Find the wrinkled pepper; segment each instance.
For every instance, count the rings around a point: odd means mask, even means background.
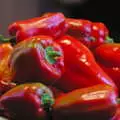
[[[74,90],[73,91],[66,94],[57,98],[54,105],[53,106],[53,120],[89,120],[110,120],[115,114],[117,110],[117,97],[116,93],[112,87],[106,85],[100,84],[101,85],[96,85],[91,87]]]
[[[95,55],[97,61],[101,67],[112,79],[115,83],[118,88],[119,92],[119,96],[120,94],[120,45],[119,43],[116,43],[112,44],[105,44],[101,45],[95,49],[94,55]]]
[[[62,49],[54,40],[53,42],[53,38],[46,36],[36,36],[29,38],[19,43],[15,46],[13,51],[10,57],[9,65],[12,70],[13,76],[13,81],[17,83],[34,82],[38,81],[47,84],[52,84],[58,79],[61,77],[64,71],[64,57]]]
[[[15,83],[12,83],[12,74],[8,66],[9,57],[12,51],[13,51],[13,47],[8,43],[3,43],[5,44],[0,44],[0,95],[7,91],[8,90],[15,86]]]
[[[91,51],[84,45],[81,42],[74,38],[70,36],[64,36],[59,39],[55,41],[62,47],[64,54],[64,59],[65,71],[62,77],[57,81],[55,85],[59,88],[65,91],[66,92],[79,88],[82,88],[92,86],[98,84],[106,84],[111,86],[115,88],[116,90],[116,86],[112,80],[100,67],[96,62],[94,57]]]
[[[40,83],[31,83],[29,84],[24,84],[17,86],[14,88],[10,90],[1,96],[0,101],[1,108],[0,109],[4,110],[5,116],[9,118],[9,119],[16,120],[47,120],[47,113],[51,108],[51,107],[54,102],[53,94],[52,93],[48,87]]]
[[[109,36],[109,31],[107,27],[106,27],[104,23],[100,22],[92,22],[88,20],[80,19],[76,19],[68,18],[67,20],[66,18],[66,23],[68,23],[69,29],[68,27],[68,31],[67,33],[72,36],[76,38],[82,42],[83,44],[92,49],[100,45],[101,44],[108,42],[112,42],[112,40]]]
[[[67,31],[68,25],[66,24],[64,15],[61,13],[49,13],[47,14],[46,14],[40,17],[30,19],[21,21],[17,21],[9,25],[8,30],[10,35],[15,36],[17,41],[18,42],[19,42],[29,37],[31,37],[37,35],[48,35],[54,38],[57,38],[61,36]]]

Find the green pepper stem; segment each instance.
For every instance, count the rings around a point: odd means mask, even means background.
[[[0,42],[4,42],[2,43],[7,42],[11,41],[10,40],[10,38],[6,38],[2,35],[0,35]]]
[[[61,55],[60,52],[56,51],[49,51],[46,53],[50,56],[54,56],[52,57],[56,56],[54,57],[59,56]]]
[[[10,42],[17,37],[14,36],[9,38],[6,38],[2,35],[0,35],[0,43],[6,43]]]
[[[49,94],[45,93],[43,94],[41,100],[42,98],[42,103],[45,105],[49,105],[47,104],[52,105],[53,104],[53,100],[50,96]]]
[[[55,51],[53,48],[53,47],[50,46],[45,49],[46,53],[45,57],[48,62],[52,64],[54,64],[56,62],[56,58],[62,55],[61,54],[59,51]]]
[[[113,43],[114,41],[114,39],[109,36],[107,36],[105,41],[107,42],[105,43]]]

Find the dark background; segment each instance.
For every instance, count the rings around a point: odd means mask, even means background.
[[[103,22],[105,23],[110,30],[110,34],[118,43],[120,40],[120,28],[119,30],[120,24],[120,5],[119,0],[1,0],[0,3],[0,34],[8,35],[7,30],[7,26],[11,23],[17,20],[27,19],[30,18],[39,16],[45,12],[63,12],[67,17],[82,18],[87,19],[92,21]]]

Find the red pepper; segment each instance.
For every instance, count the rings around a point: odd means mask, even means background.
[[[64,71],[64,56],[62,50],[62,49],[51,37],[45,36],[34,36],[17,44],[14,48],[12,55],[11,53],[10,61],[9,63],[14,75],[13,80],[14,81],[19,83],[29,82],[41,81],[46,84],[53,84],[55,81],[56,80],[60,78]]]
[[[61,78],[56,82],[56,86],[57,86],[61,89],[65,91],[70,91],[74,89],[87,87],[92,86],[94,85],[104,83],[102,84],[107,84],[115,88],[116,90],[116,87],[114,83],[111,79],[99,66],[96,62],[94,57],[90,50],[79,41],[76,39],[69,36],[63,36],[63,37],[55,41],[62,47],[62,48],[64,52],[65,70],[65,72]]]
[[[10,35],[15,36],[16,36],[17,42],[19,42],[29,37],[31,37],[37,35],[48,35],[52,37],[57,38],[61,36],[66,32],[67,28],[68,28],[66,23],[65,22],[65,18],[63,14],[61,13],[48,13],[50,14],[46,14],[41,17],[34,18],[26,20],[20,21],[15,22],[8,27],[9,33]]]
[[[112,39],[109,38],[109,31],[107,27],[106,27],[104,23],[100,22],[93,22],[92,25],[92,30],[90,35],[92,39],[93,37],[92,46],[95,47],[96,47],[104,43],[108,42],[112,42]]]
[[[11,83],[12,78],[12,74],[8,66],[9,57],[12,51],[13,51],[13,47],[8,43],[3,43],[5,44],[0,44],[0,95],[5,92],[11,88],[15,86],[15,84],[13,83]]]
[[[117,85],[119,92],[119,96],[120,94],[120,44],[114,43],[116,44],[105,44],[101,45],[95,49],[95,53],[94,53],[96,57],[97,61],[102,68],[112,79],[116,84],[116,87]]]
[[[64,95],[65,93],[61,90],[57,88],[52,86],[48,86],[48,87],[53,93],[55,99],[59,97],[60,96]]]
[[[66,94],[62,96],[57,98],[54,105],[53,106],[53,120],[89,120],[108,120],[114,116],[116,112],[117,108],[117,96],[115,92],[112,87],[106,85],[100,84],[102,85],[98,85],[86,88],[80,89],[75,90]]]
[[[113,42],[111,41],[113,40],[108,37],[109,36],[109,32],[107,27],[105,26],[106,25],[100,22],[94,22],[96,23],[87,20],[79,19],[71,19],[69,18],[66,20],[69,26],[68,33],[70,35],[78,39],[79,40],[88,47],[91,48],[91,49],[96,47],[106,42]]]
[[[4,112],[6,116],[13,120],[13,119],[18,120],[38,120],[38,118],[40,119],[47,120],[47,113],[51,108],[51,107],[54,102],[53,94],[52,93],[49,88],[42,84],[38,83],[32,83],[30,84],[26,84],[20,85],[10,90],[1,96],[0,101],[1,108]]]

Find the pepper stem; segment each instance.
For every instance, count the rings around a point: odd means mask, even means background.
[[[49,111],[51,107],[54,103],[54,100],[53,99],[49,94],[45,93],[41,96],[41,99],[43,106],[45,110],[45,111],[49,112]]]
[[[10,38],[6,38],[2,35],[0,35],[0,43],[9,43],[9,42],[13,44],[13,45],[16,44],[16,37],[14,36]]]
[[[61,54],[59,51],[55,51],[53,48],[53,47],[50,46],[45,49],[46,54],[45,57],[48,62],[52,64],[54,64],[56,62],[56,58],[62,55]]]
[[[49,94],[45,93],[41,96],[43,97],[41,98],[44,105],[52,105],[53,104],[53,100],[50,96]]]
[[[112,38],[109,36],[107,36],[106,39],[106,43],[113,43],[114,42],[113,38]]]
[[[0,35],[0,42],[5,43],[6,42],[10,42],[10,38],[6,38],[2,35]]]

